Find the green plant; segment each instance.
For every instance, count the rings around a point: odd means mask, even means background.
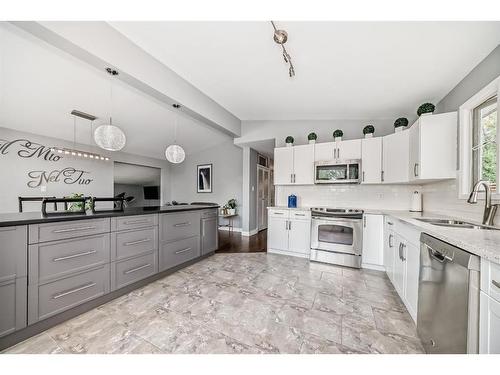
[[[375,127],[372,125],[368,125],[363,128],[363,133],[364,135],[369,134],[373,134],[375,131]]]
[[[73,202],[75,203],[71,203],[68,208],[68,211],[81,211],[82,209],[83,202]],[[66,198],[83,198],[85,194],[81,193],[75,193]],[[91,208],[90,203],[91,202],[87,200],[85,203],[85,210],[89,210]]]
[[[394,127],[396,128],[400,127],[404,127],[408,125],[408,119],[404,117],[403,117],[396,119],[394,123]]]
[[[316,133],[312,132],[308,134],[308,138],[309,142],[311,140],[317,140],[317,136]]]
[[[339,129],[335,130],[333,133],[333,137],[335,138],[344,136],[343,135],[343,131]]]
[[[234,199],[227,200],[229,201],[222,207],[225,209],[235,209],[237,206],[236,199],[232,198]]]
[[[293,144],[294,142],[294,138],[291,136],[287,136],[285,142],[288,144]]]
[[[417,111],[418,116],[422,116],[421,115],[426,113],[430,113],[434,112],[435,108],[435,105],[431,103],[425,103],[421,105],[420,105]]]

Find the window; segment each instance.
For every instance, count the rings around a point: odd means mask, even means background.
[[[472,183],[481,179],[491,182],[492,191],[497,191],[498,162],[497,131],[498,125],[497,96],[493,96],[473,109],[472,117],[473,121],[472,138]]]

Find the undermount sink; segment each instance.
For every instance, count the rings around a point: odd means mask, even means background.
[[[433,225],[440,226],[459,228],[471,229],[492,230],[500,230],[500,228],[497,228],[479,224],[476,224],[464,221],[451,219],[424,218],[417,218],[416,220],[422,221]]]

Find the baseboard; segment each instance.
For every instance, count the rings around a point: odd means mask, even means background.
[[[361,268],[366,269],[368,269],[380,271],[385,271],[385,267],[384,266],[371,264],[362,263],[361,266]]]
[[[258,233],[258,229],[254,229],[250,231],[241,231],[241,235],[244,236],[252,236]]]
[[[303,258],[309,259],[310,255],[309,253],[298,253],[287,251],[275,249],[268,248],[267,252],[270,253],[276,254],[285,255]]]
[[[221,227],[220,227],[217,229],[224,231],[229,231],[230,229],[229,227],[223,226]],[[238,232],[242,232],[242,228],[239,228],[235,227],[231,229],[231,231]]]

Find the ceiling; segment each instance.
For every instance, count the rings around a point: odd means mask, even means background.
[[[117,125],[126,133],[127,143],[122,151],[134,154],[165,160],[165,148],[174,141],[175,124],[177,123],[177,142],[183,146],[187,154],[195,153],[227,141],[231,138],[209,126],[191,119],[182,114],[176,115],[175,110],[116,79],[112,82],[112,102],[110,98],[111,81],[109,75],[59,50],[13,26],[5,23],[0,23],[0,39],[2,43],[0,62],[2,62],[0,72],[1,89],[0,96],[0,126],[56,138],[73,141],[74,137],[74,122],[70,112],[75,109],[98,116],[94,126],[107,122],[111,114],[113,118],[113,124]],[[77,117],[76,128],[76,142],[95,145],[91,137],[90,122]]]
[[[437,102],[448,92],[500,43],[500,22],[276,22],[278,27],[286,30],[290,34],[286,46],[293,60],[297,76],[290,80],[278,45],[272,41],[273,30],[270,22],[110,22],[112,26],[242,120],[388,118],[414,114],[418,105],[425,101]]]
[[[146,186],[151,185],[157,186],[160,185],[161,175],[161,171],[159,168],[155,168],[141,165],[130,164],[126,163],[116,162],[114,164],[114,184],[126,184]]]

